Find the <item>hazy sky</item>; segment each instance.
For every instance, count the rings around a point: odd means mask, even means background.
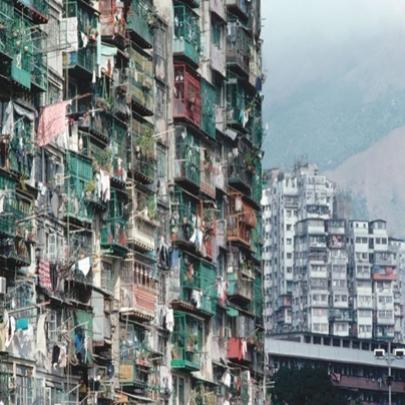
[[[394,44],[401,47],[405,41],[405,0],[262,0],[262,8],[263,28],[262,35],[264,42],[263,52],[264,70],[266,76],[264,110],[270,129],[265,142],[265,149],[271,146],[271,137],[281,137],[278,133],[271,133],[271,106],[275,105],[279,108],[288,97],[307,83],[328,82],[339,76],[344,75],[363,62],[378,45],[379,51]],[[381,60],[380,71],[384,74],[384,64],[389,64],[390,60]],[[375,57],[373,72],[378,68],[380,58]],[[282,139],[277,139],[278,148],[281,144]],[[363,85],[368,86],[367,80],[363,79]],[[405,72],[405,60],[402,72]]]
[[[313,59],[324,64],[328,60],[322,60],[322,56],[342,52],[349,41],[354,45],[373,37],[378,38],[393,30],[405,27],[405,0],[262,0],[263,32],[262,36],[265,42],[264,51],[264,69],[268,77],[266,89],[277,89],[283,85],[289,86],[302,78],[318,73],[312,63],[307,71],[306,66]]]

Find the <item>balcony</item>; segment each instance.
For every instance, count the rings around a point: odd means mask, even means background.
[[[185,254],[183,254],[181,265],[181,284],[182,288],[180,296],[182,300],[195,305],[197,309],[210,315],[214,315],[216,312],[217,296],[217,288],[215,267],[207,262],[196,260]]]
[[[249,111],[248,124],[247,122],[248,133],[247,138],[255,148],[260,149],[262,145],[263,134],[262,121],[262,104],[260,98],[255,98],[249,102],[250,107]]]
[[[216,93],[214,88],[211,84],[204,80],[201,80],[201,99],[204,100],[201,107],[201,129],[207,134],[209,138],[214,139],[216,138],[216,126],[215,117],[216,97]]]
[[[32,58],[31,77],[31,84],[36,87],[40,91],[47,91],[48,86],[47,71],[47,67],[42,56],[43,55],[34,54]]]
[[[111,188],[111,198],[108,204],[107,219],[105,220],[101,230],[101,247],[109,250],[119,255],[124,255],[127,251],[127,244],[128,240],[127,233],[127,220],[124,214],[124,207],[127,197],[124,193],[120,193],[117,189]]]
[[[250,248],[251,242],[251,227],[240,221],[235,218],[229,218],[227,226],[227,238],[229,242],[233,242],[240,243],[246,247],[246,248]]]
[[[11,78],[14,82],[28,90],[31,89],[31,58],[32,58],[30,53],[25,51],[14,56],[11,66]]]
[[[124,3],[121,2],[121,4],[115,0],[103,0],[99,2],[99,6],[101,29],[101,35],[112,39],[116,39],[121,40],[125,38],[126,26],[126,22],[124,16]]]
[[[259,220],[255,228],[253,228],[251,236],[251,254],[254,259],[259,263],[262,259],[262,253],[263,237],[262,232],[261,223]]]
[[[249,13],[248,7],[247,0],[226,0],[227,9],[239,15],[244,18],[248,18],[248,11]]]
[[[12,57],[13,48],[12,29],[12,25],[14,17],[14,9],[13,2],[9,0],[5,0],[0,3],[0,24],[5,28],[0,31],[0,57],[10,61]]]
[[[9,264],[13,263],[19,266],[29,266],[31,263],[31,249],[30,244],[26,241],[22,239],[18,238],[12,239],[8,238],[4,238],[0,235],[0,257],[7,260]]]
[[[201,40],[200,36],[199,19],[198,15],[194,13],[192,9],[184,5],[174,5],[174,32],[173,53],[178,56],[184,57],[196,65],[199,65],[200,55]]]
[[[250,52],[249,47],[251,41],[248,34],[243,26],[237,21],[228,22],[228,29],[227,42],[226,57],[227,65],[234,69],[236,72],[245,76],[249,75],[249,60]]]
[[[312,252],[308,254],[308,262],[312,264],[323,264],[327,263],[327,252],[323,253],[324,252]]]
[[[153,127],[149,124],[136,119],[131,120],[130,130],[132,139],[131,142],[131,159],[132,165],[131,169],[133,178],[144,184],[152,184],[155,178],[156,170],[156,160],[155,141],[153,137]]]
[[[393,339],[395,335],[394,328],[394,320],[390,321],[381,322],[376,328],[376,330],[374,334],[374,338],[384,340]]]
[[[151,48],[153,43],[153,33],[151,27],[155,18],[152,12],[152,5],[150,1],[146,0],[132,0],[130,6],[127,17],[127,28],[135,38],[136,42],[140,44],[144,48]]]
[[[183,192],[179,187],[175,192],[173,203],[173,212],[171,224],[171,238],[173,242],[180,241],[192,243],[190,240],[196,225],[196,221],[198,206],[198,200],[188,194]]]
[[[346,231],[345,230],[345,220],[328,220],[326,224],[327,230],[327,231],[329,234],[340,235],[345,235]]]
[[[96,68],[97,51],[96,42],[96,38],[98,34],[97,29],[97,20],[96,11],[92,8],[90,4],[80,0],[65,1],[64,13],[64,17],[77,17],[78,21],[78,30],[77,34],[78,38],[79,50],[71,52],[66,55],[65,65],[80,77],[91,78],[93,72]]]
[[[226,83],[227,107],[227,125],[239,130],[245,131],[245,129],[249,120],[249,115],[246,107],[245,94],[245,90],[241,80],[234,76],[229,76]]]
[[[329,320],[332,322],[352,322],[353,320],[353,315],[350,309],[329,309]]]
[[[130,260],[126,261],[121,271],[120,302],[120,312],[126,315],[145,320],[150,320],[155,316],[158,294],[158,284],[155,278],[154,270],[152,266],[142,263],[130,258]]]
[[[229,273],[227,279],[227,284],[228,286],[227,291],[227,295],[231,298],[236,299],[240,299],[246,301],[252,301],[253,297],[253,280],[244,276],[238,272],[239,273],[233,272],[235,273]]]
[[[125,390],[136,390],[137,394],[149,399],[150,393],[149,378],[151,371],[152,363],[150,359],[152,354],[147,345],[147,340],[145,330],[129,322],[124,328],[120,328],[119,347],[119,355],[120,365],[118,377],[120,382]]]
[[[175,177],[177,181],[197,189],[200,187],[201,177],[201,166],[202,162],[200,161],[201,157],[200,146],[199,142],[193,134],[184,127],[176,127],[176,134]]]
[[[93,180],[93,170],[91,160],[81,155],[71,152],[69,152],[66,157],[65,168],[66,166],[68,176],[65,180],[65,191],[67,196],[67,200],[65,208],[65,215],[72,220],[85,223],[91,223],[93,219],[93,211],[85,198],[86,189]]]
[[[249,361],[250,361],[250,357],[248,352],[247,343],[244,339],[240,338],[233,337],[228,339],[227,346],[227,356],[229,360],[239,362],[244,361],[242,362]]]
[[[154,105],[154,86],[153,63],[149,56],[147,56],[138,51],[132,48],[128,51],[131,63],[129,67],[122,72],[122,76],[121,83],[127,83],[126,92],[128,101],[132,101],[134,106],[141,115],[148,116],[153,115]]]
[[[395,267],[396,265],[395,257],[393,253],[389,252],[375,252],[374,255],[374,260],[373,262],[375,266],[388,267]]]
[[[16,0],[16,6],[22,11],[24,15],[29,15],[32,19],[34,23],[39,24],[45,24],[48,20],[48,12],[49,6],[47,0]]]
[[[182,64],[175,64],[174,69],[175,84],[173,114],[175,119],[185,120],[199,128],[201,123],[201,90],[200,81],[196,74],[187,66]]]
[[[246,193],[250,194],[253,181],[253,174],[250,167],[247,166],[241,155],[238,156],[233,158],[232,157],[229,163],[228,170],[228,183],[239,190]]]
[[[214,167],[213,163],[209,160],[208,156],[212,153],[206,150],[205,157],[201,160],[200,181],[200,189],[202,193],[215,200],[216,194],[216,190],[214,176]]]
[[[241,243],[249,248],[251,247],[252,235],[252,229],[257,226],[257,220],[256,213],[252,206],[242,199],[242,195],[238,193],[231,193],[230,198],[230,214],[228,217],[227,229],[228,241]]]
[[[111,135],[112,168],[112,180],[121,185],[121,186],[125,184],[127,177],[127,170],[128,148],[127,128],[125,124],[117,119],[115,119],[113,123],[113,131]]]
[[[172,334],[172,342],[173,344],[171,356],[171,367],[174,369],[181,369],[187,371],[196,371],[200,370],[201,364],[201,357],[203,337],[202,322],[197,318],[190,314],[179,311],[175,311],[174,315],[175,321],[174,330]]]
[[[155,250],[155,245],[156,229],[159,225],[157,222],[149,218],[148,216],[140,213],[134,215],[131,219],[129,224],[128,237],[128,243],[136,246],[143,251],[150,252]]]
[[[85,130],[103,141],[107,141],[113,133],[113,117],[109,113],[102,111],[97,111],[94,115],[90,115],[83,119],[79,120],[79,125],[80,129]],[[84,113],[86,110],[91,109],[91,105],[80,105],[77,109],[80,114]]]
[[[252,175],[252,186],[251,188],[250,199],[255,203],[257,207],[260,207],[262,195],[262,176],[261,165],[262,164],[258,163],[253,174]]]
[[[254,314],[256,319],[255,320],[257,324],[263,325],[263,313],[264,315],[263,308],[264,310],[263,305],[264,301],[263,296],[263,287],[262,274],[256,273],[254,281],[254,295],[252,303],[252,311]]]

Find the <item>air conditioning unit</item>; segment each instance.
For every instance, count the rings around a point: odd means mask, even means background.
[[[5,295],[6,293],[6,278],[4,277],[0,277],[0,295]]]
[[[10,377],[9,381],[8,382],[8,388],[11,392],[12,391],[16,389],[16,384],[15,377]]]
[[[377,358],[383,358],[385,355],[385,350],[383,349],[374,349],[374,356]]]

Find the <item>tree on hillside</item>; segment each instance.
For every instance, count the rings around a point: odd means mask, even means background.
[[[300,369],[296,368],[294,369],[282,368],[274,375],[274,388],[272,392],[273,403],[279,405],[339,405],[346,403],[343,395],[339,389],[333,385],[326,369],[322,368],[313,368],[305,367]]]

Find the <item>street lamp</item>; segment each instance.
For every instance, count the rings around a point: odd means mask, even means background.
[[[377,360],[385,360],[388,366],[388,375],[387,379],[388,391],[388,405],[392,405],[392,390],[391,385],[392,383],[391,366],[394,361],[404,359],[405,353],[405,348],[395,348],[392,353],[391,348],[391,339],[388,342],[388,349],[386,353],[384,349],[374,349],[374,355]]]

